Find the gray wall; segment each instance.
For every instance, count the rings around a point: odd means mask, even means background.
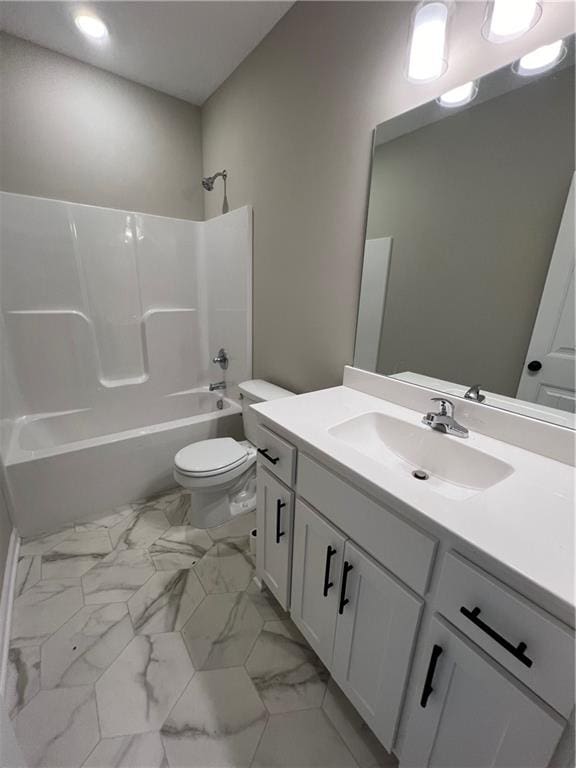
[[[515,397],[574,167],[574,68],[570,68],[454,115],[376,148],[373,168],[367,238],[392,236],[394,240],[378,367],[381,373],[412,371],[464,384],[481,383],[484,389]]]
[[[203,220],[203,210],[200,109],[193,105],[6,34],[0,34],[0,102],[2,106],[2,123],[0,137],[0,188],[6,191],[169,216]]]
[[[254,374],[300,392],[340,384],[343,365],[352,361],[363,246],[373,126],[458,84],[507,63],[528,50],[561,37],[574,29],[572,3],[546,3],[540,23],[522,39],[505,45],[490,45],[480,34],[485,2],[458,3],[450,25],[450,67],[442,80],[426,85],[409,85],[403,74],[412,2],[298,2],[203,107],[203,154],[206,173],[226,166],[229,173],[228,193],[231,207],[254,204]],[[205,196],[206,216],[217,215],[222,198],[216,191]]]

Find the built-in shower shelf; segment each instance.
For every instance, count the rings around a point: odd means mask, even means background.
[[[52,316],[71,316],[78,317],[84,320],[85,322],[90,323],[89,318],[82,312],[76,309],[70,308],[66,308],[62,309],[35,309],[15,310],[13,309],[4,311],[6,315],[23,316],[40,316],[44,318],[49,318]]]
[[[147,373],[139,376],[122,378],[115,379],[99,378],[100,384],[105,387],[110,388],[138,385],[145,383],[149,380],[149,376]]]

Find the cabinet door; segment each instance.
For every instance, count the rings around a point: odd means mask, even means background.
[[[343,568],[343,581],[338,609],[332,673],[334,678],[387,749],[391,749],[399,715],[422,606],[422,601],[395,580],[380,566],[348,540],[345,548]]]
[[[326,666],[331,666],[335,626],[337,614],[341,568],[343,560],[345,538],[317,513],[297,498],[295,510],[295,515],[291,617]]]
[[[427,655],[418,669],[418,693],[413,703],[402,753],[401,766],[453,768],[540,768],[548,765],[565,725],[561,718],[535,698],[527,689],[520,688],[506,672],[439,620],[433,619],[422,653]]]
[[[257,521],[258,533],[257,556],[257,572],[281,605],[286,611],[289,607],[292,551],[293,513],[294,494],[266,470],[259,466],[257,477]]]

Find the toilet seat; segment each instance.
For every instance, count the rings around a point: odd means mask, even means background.
[[[188,445],[177,453],[174,460],[177,471],[189,477],[211,477],[226,473],[239,467],[245,463],[248,457],[248,449],[232,438],[213,438]]]

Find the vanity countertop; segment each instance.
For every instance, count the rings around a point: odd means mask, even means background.
[[[540,594],[550,595],[555,606],[561,605],[563,615],[572,615],[575,603],[574,566],[574,467],[470,430],[467,445],[506,462],[514,468],[514,473],[489,488],[465,499],[452,499],[436,493],[408,473],[395,471],[331,435],[329,428],[366,413],[378,413],[404,420],[430,431],[428,427],[421,425],[422,413],[344,386],[254,405],[263,424],[282,433],[304,452],[333,468],[343,477],[381,502],[390,506],[425,529],[432,523],[449,532],[514,573]],[[438,440],[461,440],[456,437],[437,433]]]

